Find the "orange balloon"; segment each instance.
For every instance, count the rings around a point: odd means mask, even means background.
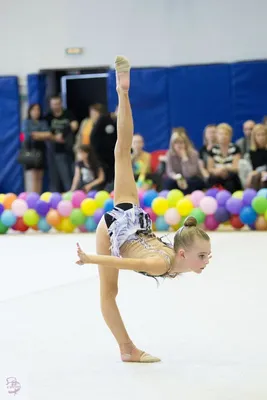
[[[61,220],[61,216],[59,215],[58,211],[52,209],[52,210],[49,211],[46,217],[46,220],[48,224],[54,227],[55,227],[60,224]]]
[[[264,215],[263,217],[262,215],[258,217],[255,223],[255,226],[256,230],[261,231],[266,231],[267,229],[267,222],[264,217]]]
[[[3,201],[3,205],[5,209],[11,209],[12,204],[17,198],[17,196],[16,195],[12,193],[7,193]]]
[[[31,226],[31,230],[32,229],[36,231],[38,231],[39,230],[37,225],[33,225],[35,226]]]

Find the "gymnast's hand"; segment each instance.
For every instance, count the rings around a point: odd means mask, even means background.
[[[83,264],[88,263],[88,259],[89,257],[84,253],[80,247],[80,246],[77,242],[77,254],[79,258],[79,259],[77,262],[76,260],[76,264],[81,265],[85,265]]]

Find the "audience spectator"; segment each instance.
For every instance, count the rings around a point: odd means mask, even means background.
[[[255,125],[255,123],[253,120],[249,120],[245,122],[244,121],[243,128],[244,137],[237,140],[236,143],[236,144],[240,150],[241,154],[241,157],[244,157],[245,154],[249,153],[250,147],[250,140],[252,131]]]
[[[250,148],[249,157],[253,171],[249,174],[248,179],[247,185],[255,187],[259,185],[261,181],[262,176],[262,172],[267,171],[267,126],[262,124],[256,124],[253,129],[251,136],[251,144]],[[263,174],[264,176],[267,174]]]
[[[97,159],[95,154],[90,145],[80,145],[77,151],[77,156],[78,160],[75,165],[75,172],[71,188],[71,191],[80,190],[84,190],[86,193],[93,189],[96,190],[101,190],[105,181],[105,177],[103,169],[100,165]]]
[[[218,142],[218,145],[213,146],[210,152],[210,156],[208,160],[208,172],[210,173],[209,184],[211,186],[221,186],[228,190],[232,193],[236,191],[241,189],[241,183],[238,174],[238,166],[240,158],[240,150],[235,144],[231,143],[232,136],[233,132],[231,126],[225,123],[222,123],[217,126],[216,130]]]
[[[213,146],[217,144],[216,125],[214,124],[210,124],[205,127],[204,131],[203,140],[204,143],[202,147],[199,152],[200,159],[202,160],[203,166],[205,168],[207,168],[208,157]]]
[[[64,109],[63,110],[61,98],[59,96],[55,96],[50,99],[50,111],[46,118],[47,121],[52,134],[52,139],[49,148],[48,156],[49,158],[50,191],[67,191],[71,187],[73,174],[73,161],[74,163],[73,149],[75,137],[78,127],[78,123],[71,111]]]
[[[184,128],[179,129],[175,128],[173,131],[170,142],[170,147],[167,153],[166,160],[166,165],[167,179],[165,177],[164,188],[170,190],[178,187],[181,190],[186,194],[196,190],[204,189],[205,185],[204,178],[205,173],[200,164],[200,160],[197,152],[194,148],[188,137]]]
[[[28,150],[37,150],[41,157],[39,163],[38,167],[34,168],[30,165],[24,164],[26,171],[31,171],[31,191],[41,194],[42,190],[43,178],[44,170],[46,162],[46,146],[45,141],[51,138],[51,134],[48,130],[48,125],[46,121],[42,118],[41,113],[41,109],[39,104],[34,104],[29,107],[28,112],[28,118],[23,121],[23,131],[25,138],[24,144],[24,148]],[[28,181],[27,177],[25,181]]]
[[[82,120],[82,121],[80,125],[79,130],[76,136],[76,139],[74,149],[75,155],[80,145],[89,145],[90,143],[90,139],[92,130],[94,125],[97,121],[100,116],[104,114],[105,110],[105,108],[102,104],[98,103],[89,106],[89,116]]]

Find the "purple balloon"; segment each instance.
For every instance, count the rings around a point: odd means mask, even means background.
[[[94,214],[93,218],[96,224],[98,224],[99,223],[101,219],[104,214],[104,210],[102,209],[97,209]]]
[[[223,207],[218,207],[214,215],[215,220],[220,223],[222,223],[228,221],[230,218],[230,213]]]
[[[246,206],[250,206],[255,196],[256,198],[257,192],[257,191],[253,189],[246,189],[243,194],[243,205]]]
[[[158,196],[161,197],[167,198],[167,196],[169,192],[168,190],[162,190],[161,193],[160,191]]]
[[[219,224],[219,222],[217,222],[214,216],[215,215],[207,215],[204,223],[205,227],[209,230],[216,230],[218,228]]]
[[[248,224],[249,228],[252,230],[256,230],[255,223],[251,224]]]
[[[23,192],[19,194],[18,199],[21,199],[26,201],[27,195],[27,193],[25,192]]]
[[[219,191],[216,196],[216,201],[217,199],[218,206],[225,206],[225,205],[227,201],[227,200],[231,198],[231,193],[229,191],[223,190],[221,191]]]
[[[27,205],[28,203],[28,208],[31,209],[35,209],[37,201],[38,201],[40,196],[37,193],[33,192],[31,193],[29,193],[26,199]]]
[[[214,197],[215,199],[218,193],[219,193],[219,189],[217,188],[212,188],[208,190],[207,191],[205,194],[207,196]]]
[[[228,199],[226,203],[226,208],[231,214],[235,215],[239,215],[240,212],[243,206],[243,203],[241,199],[233,198]]]
[[[60,193],[54,192],[56,193],[52,193],[49,203],[50,203],[50,207],[54,209],[57,209],[58,204],[62,199],[62,197]]]
[[[92,190],[88,192],[87,197],[88,198],[93,198],[94,199],[97,192],[96,190]]]
[[[2,214],[4,210],[4,206],[0,203],[0,216]]]
[[[35,209],[37,213],[41,216],[46,216],[50,208],[50,204],[42,200],[38,200],[36,204],[36,205]]]

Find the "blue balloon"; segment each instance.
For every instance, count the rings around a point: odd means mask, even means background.
[[[267,198],[267,188],[263,188],[259,190],[257,194],[257,196],[263,197]]]
[[[143,198],[144,206],[147,207],[151,207],[151,205],[154,199],[158,197],[158,193],[155,190],[151,189],[153,190],[149,190],[144,193]]]
[[[243,224],[252,225],[253,225],[257,218],[257,214],[253,209],[252,207],[247,206],[243,208],[240,213],[240,219]]]
[[[164,218],[164,216],[160,216],[158,217],[157,218],[155,224],[157,232],[158,231],[168,231],[169,227],[169,226],[166,222]]]
[[[84,225],[87,231],[90,232],[95,232],[95,231],[97,227],[97,226],[96,222],[95,222],[93,217],[88,217],[85,222]]]
[[[37,226],[38,224],[38,229],[43,232],[46,233],[50,231],[51,227],[47,222],[45,218],[40,218],[40,221],[39,219]]]
[[[9,210],[5,210],[1,215],[0,219],[4,226],[9,227],[13,226],[16,222],[17,218],[16,217],[13,213],[13,212]]]
[[[107,212],[111,211],[114,207],[114,203],[113,199],[107,199],[105,202],[104,207],[104,211]]]

